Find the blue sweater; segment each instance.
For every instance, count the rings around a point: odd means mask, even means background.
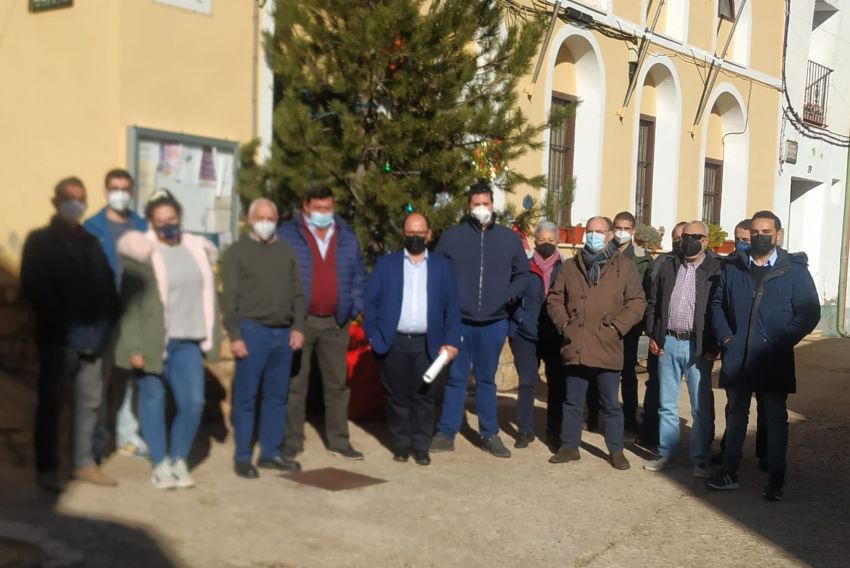
[[[109,223],[107,217],[107,207],[104,207],[96,214],[85,221],[83,225],[86,230],[97,238],[101,245],[115,276],[116,284],[116,289],[120,289],[121,276],[122,272],[121,263],[116,250],[116,245],[109,227]],[[130,229],[145,232],[148,228],[148,222],[140,216],[135,211],[130,211],[128,219]]]
[[[335,257],[338,289],[336,320],[339,326],[343,326],[362,313],[366,281],[365,267],[358,240],[352,229],[340,216],[335,215],[336,247]],[[291,245],[296,257],[301,275],[306,306],[310,306],[313,273],[312,268],[312,253],[307,239],[312,237],[302,221],[302,215],[300,211],[294,218],[279,227],[277,234]]]
[[[443,233],[434,253],[447,257],[451,261],[457,278],[462,319],[470,323],[491,323],[508,317],[507,307],[521,296],[530,276],[528,259],[517,235],[507,227],[493,224],[483,230],[476,220],[470,218]]]
[[[747,255],[739,255],[724,264],[712,302],[712,323],[715,335],[722,347],[722,366],[720,374],[720,386],[789,393],[796,392],[794,346],[815,328],[820,318],[820,304],[815,285],[807,267],[807,256],[803,253],[790,254],[778,248],[778,257],[757,288]]]

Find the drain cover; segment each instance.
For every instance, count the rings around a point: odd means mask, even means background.
[[[305,471],[289,474],[282,474],[278,476],[303,485],[308,485],[331,491],[337,491],[361,488],[387,482],[385,480],[348,471],[331,467]]]

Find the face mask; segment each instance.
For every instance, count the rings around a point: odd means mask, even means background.
[[[586,241],[585,246],[589,251],[593,253],[597,253],[602,250],[606,246],[605,239],[605,235],[600,233],[587,233],[585,239]]]
[[[415,236],[404,236],[404,247],[410,254],[414,255],[418,255],[423,253],[426,249],[426,239],[424,236]]]
[[[673,254],[679,254],[681,251],[681,240],[674,240],[672,243],[672,250]]]
[[[766,256],[774,248],[773,237],[772,235],[756,235],[751,237],[751,252],[757,256]]]
[[[70,223],[77,223],[82,217],[86,209],[86,205],[82,201],[76,200],[66,200],[59,203],[57,210],[59,215],[65,220]]]
[[[180,224],[167,224],[160,228],[156,232],[161,238],[166,241],[176,241],[180,238],[181,234]]]
[[[687,259],[696,257],[702,252],[702,248],[701,244],[699,240],[691,239],[682,239],[680,247],[683,258],[684,257]]]
[[[614,240],[618,245],[627,243],[631,241],[632,236],[630,232],[621,230],[619,231],[615,231],[614,236]]]
[[[267,220],[262,220],[254,223],[252,226],[254,233],[263,241],[268,241],[274,234],[276,229],[276,225],[273,221]]]
[[[108,206],[112,209],[119,212],[125,212],[129,207],[132,197],[129,192],[121,190],[114,191],[107,192],[107,198]]]
[[[330,227],[334,220],[334,213],[325,213],[314,211],[310,215],[310,224],[319,229],[324,229]]]
[[[744,241],[738,241],[735,246],[737,253],[742,253],[747,255],[751,252],[752,248],[751,244]]]
[[[548,259],[550,257],[556,252],[557,248],[555,244],[551,243],[541,243],[536,246],[536,250],[544,259]]]
[[[481,205],[474,207],[471,211],[472,216],[477,219],[481,226],[487,225],[490,221],[492,217],[492,211],[488,207]]]

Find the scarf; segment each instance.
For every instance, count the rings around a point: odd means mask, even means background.
[[[602,269],[609,259],[617,252],[618,247],[612,240],[609,245],[597,253],[593,253],[586,248],[582,248],[582,257],[587,273],[588,281],[592,286],[598,284],[599,279]]]
[[[532,257],[532,261],[540,270],[542,274],[544,287],[544,296],[548,295],[551,282],[551,276],[555,265],[560,258],[560,253],[556,249],[556,253],[552,255],[549,259],[544,259],[536,250]]]

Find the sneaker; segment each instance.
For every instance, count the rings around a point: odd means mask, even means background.
[[[717,473],[716,477],[706,480],[706,485],[709,489],[718,491],[731,490],[735,490],[739,489],[739,481],[737,473],[722,470]]]
[[[360,452],[356,450],[349,444],[347,447],[341,448],[328,448],[328,451],[330,454],[340,456],[348,460],[360,461],[364,459],[364,455]]]
[[[784,494],[782,485],[768,484],[765,488],[763,492],[763,496],[765,500],[772,502],[778,502],[782,501]]]
[[[677,461],[672,458],[667,456],[660,456],[655,459],[646,462],[643,467],[646,471],[657,472],[670,468],[675,467]]]
[[[560,464],[580,460],[581,456],[579,450],[576,448],[567,449],[562,447],[557,452],[557,453],[549,458],[548,462],[554,464]]]
[[[287,459],[294,459],[302,453],[303,453],[303,448],[284,447],[281,453],[282,456]]]
[[[452,451],[454,451],[454,439],[449,437],[438,431],[433,438],[431,444],[430,451],[434,453]]]
[[[128,442],[118,447],[118,451],[120,454],[138,458],[149,458],[149,451],[146,445]]]
[[[172,474],[175,479],[175,485],[179,488],[191,488],[195,486],[195,482],[192,476],[190,475],[188,467],[185,461],[181,459],[177,459],[172,465]]]
[[[114,479],[106,475],[96,464],[93,463],[88,466],[74,470],[73,473],[73,478],[77,480],[95,485],[113,487],[118,485],[118,482]]]
[[[515,441],[514,447],[518,449],[523,449],[528,447],[535,440],[535,436],[533,434],[525,433],[520,432],[517,437]]]
[[[704,463],[700,463],[695,465],[694,465],[692,473],[693,477],[701,479],[711,479],[711,472],[709,466]]]
[[[176,486],[176,481],[171,465],[167,459],[165,459],[154,468],[151,478],[151,482],[157,489],[164,490],[174,489]]]
[[[626,470],[630,469],[630,464],[625,456],[625,454],[621,452],[611,454],[609,459],[611,464],[614,469],[621,470]]]
[[[482,440],[482,449],[488,452],[495,457],[502,458],[511,458],[511,452],[506,448],[498,435],[494,435]]]

